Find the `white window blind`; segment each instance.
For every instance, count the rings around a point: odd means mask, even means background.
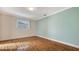
[[[21,30],[28,30],[26,29],[30,28],[30,21],[25,19],[18,19],[16,25],[17,28]]]

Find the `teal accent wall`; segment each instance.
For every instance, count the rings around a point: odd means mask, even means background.
[[[63,11],[54,15],[52,15],[37,21],[37,34],[43,36],[51,38],[62,41],[67,43],[76,44],[74,45],[79,45],[79,8],[77,7],[73,7],[73,8]]]

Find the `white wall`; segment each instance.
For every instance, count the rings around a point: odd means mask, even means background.
[[[6,14],[8,15],[4,14],[0,14],[0,40],[4,40],[7,39],[5,40],[10,39],[23,37],[34,36],[35,36],[36,33],[35,32],[36,30],[35,29],[36,25],[35,27],[35,21],[30,20],[30,28],[25,31],[22,31],[16,28],[16,22],[19,17],[17,16],[18,17],[10,15]]]

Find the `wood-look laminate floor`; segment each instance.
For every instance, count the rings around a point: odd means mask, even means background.
[[[57,43],[57,42],[46,39],[40,37],[34,36],[32,37],[20,38],[12,40],[10,40],[0,41],[0,51],[79,51],[79,49],[77,48],[76,48],[69,46],[59,43]]]

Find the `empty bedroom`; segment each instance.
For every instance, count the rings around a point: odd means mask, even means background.
[[[79,7],[0,7],[0,51],[79,51]]]

